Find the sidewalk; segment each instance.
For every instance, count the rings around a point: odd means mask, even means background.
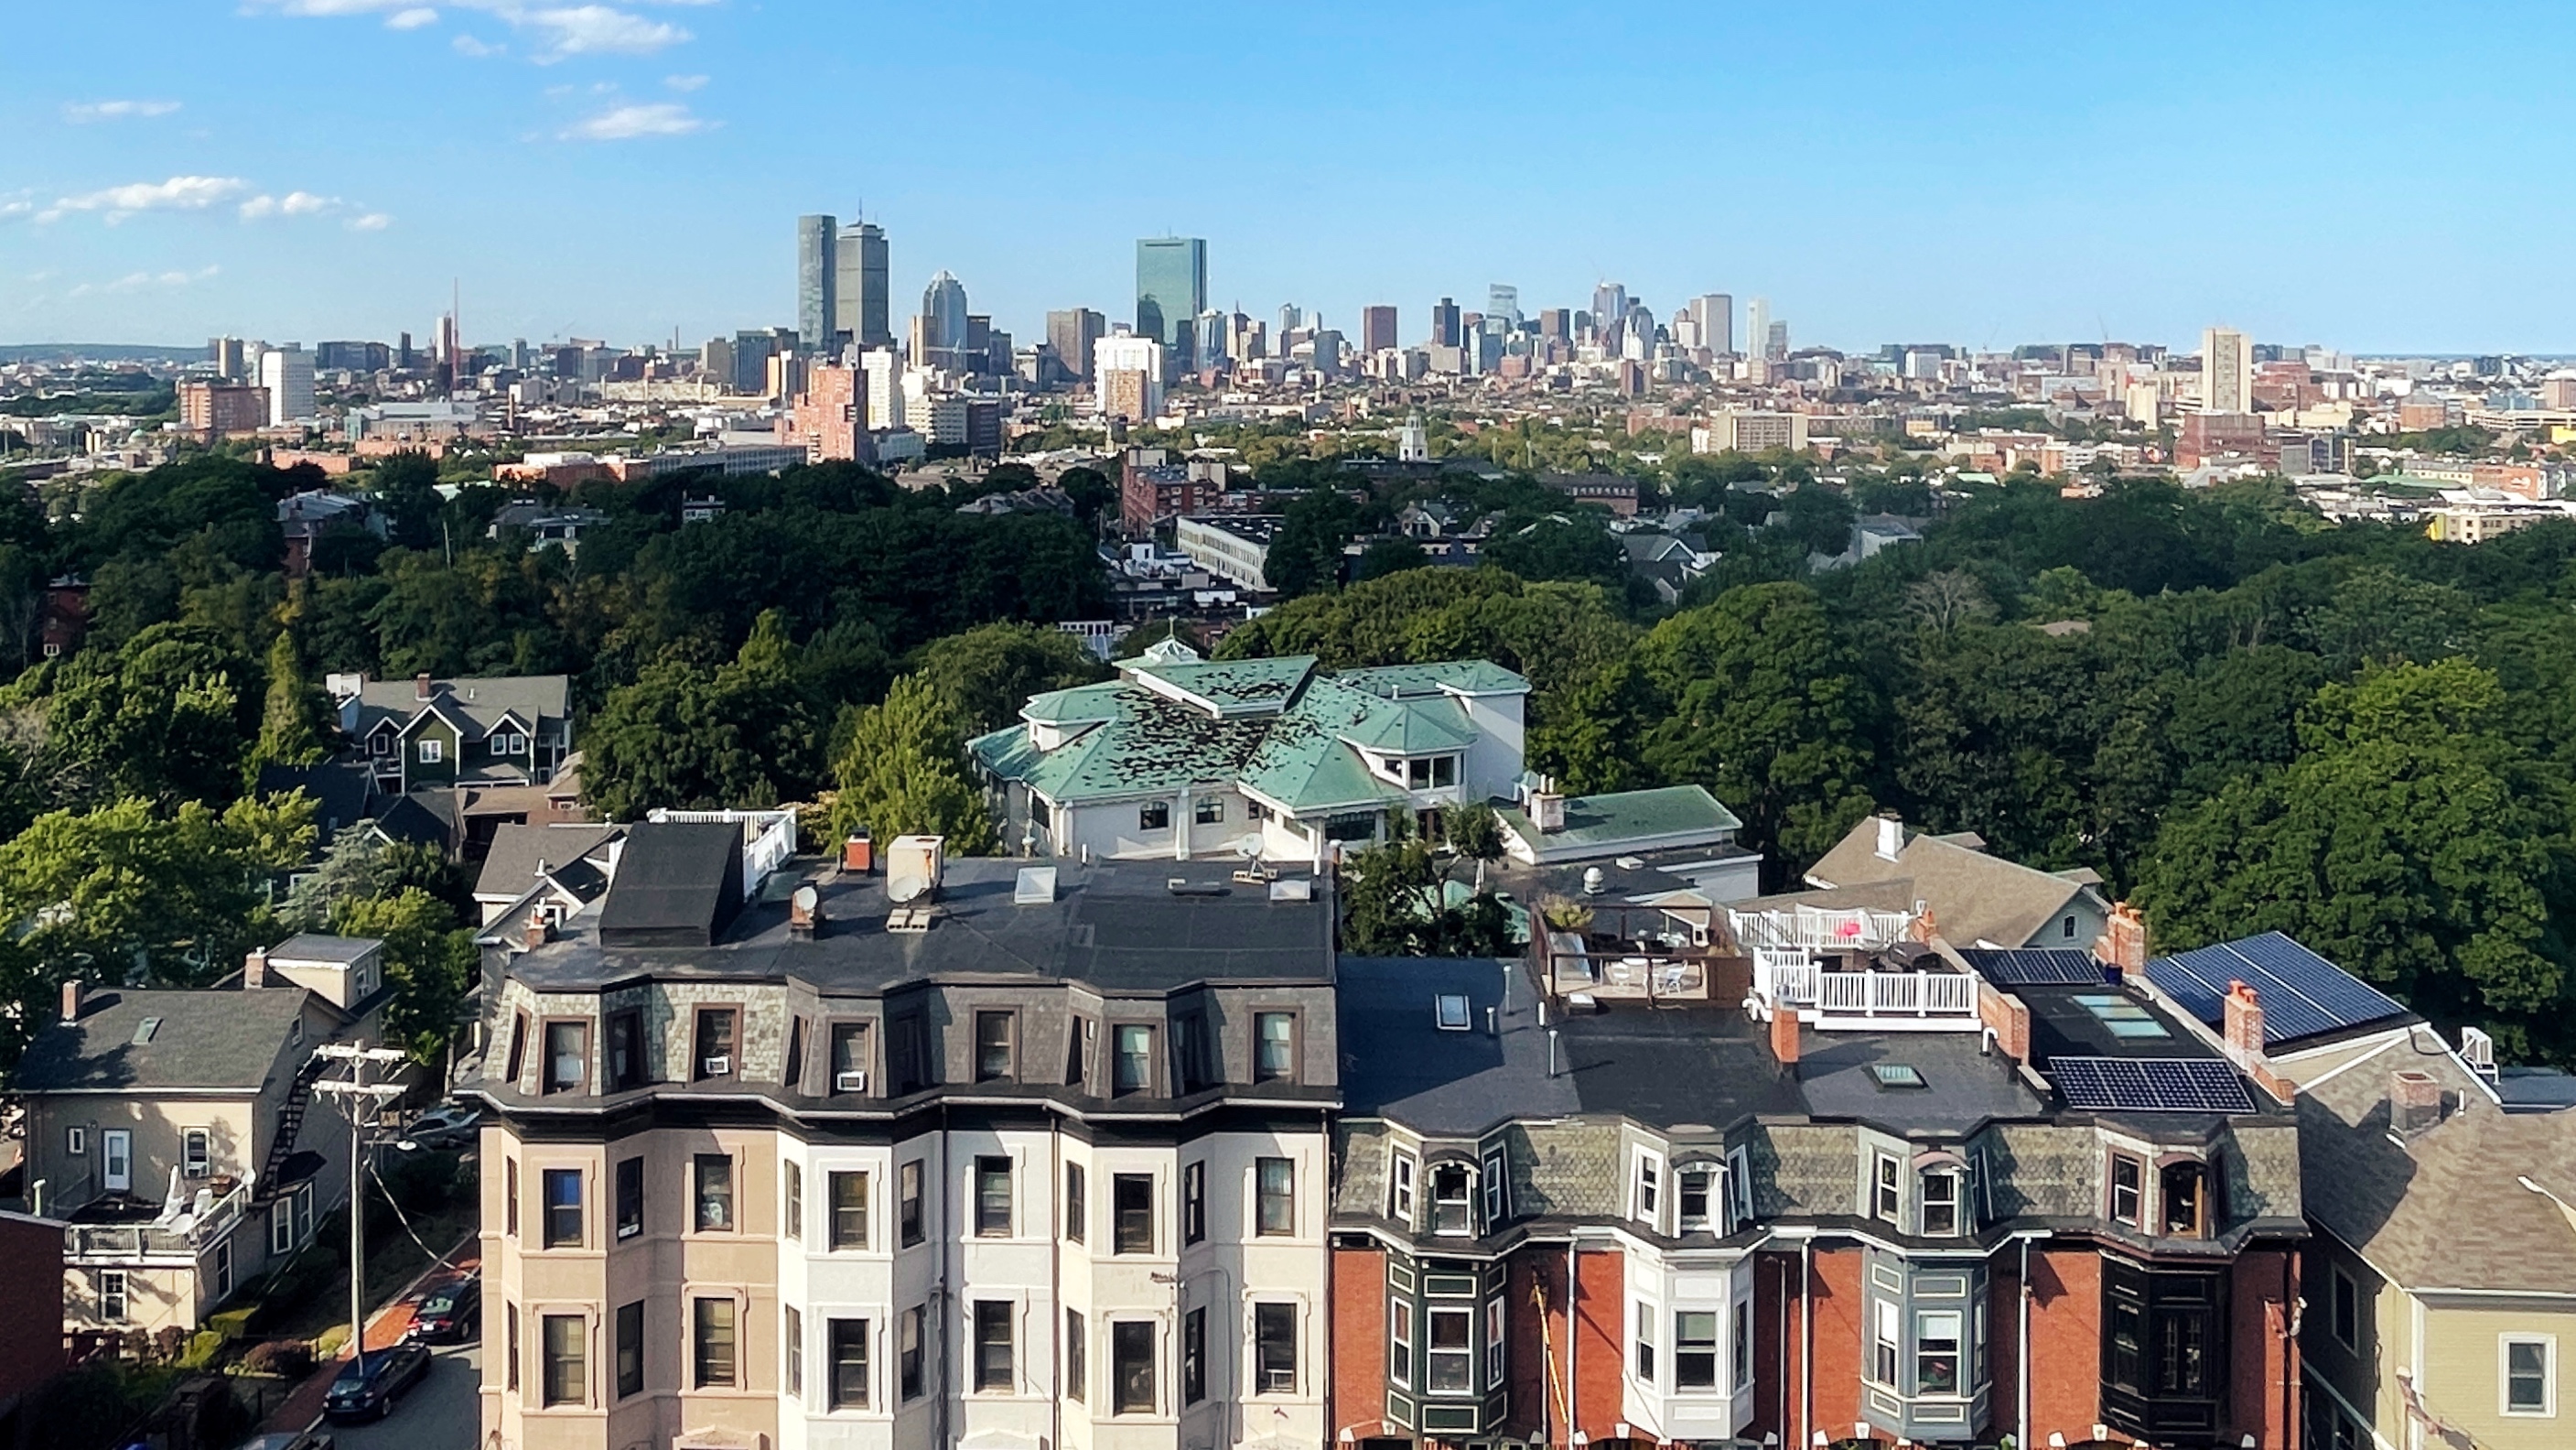
[[[413,1318],[412,1304],[420,1288],[432,1279],[455,1271],[471,1272],[479,1267],[479,1256],[470,1252],[475,1236],[469,1235],[451,1251],[454,1270],[434,1263],[395,1293],[391,1302],[369,1315],[364,1344],[371,1353],[400,1343]],[[262,1432],[304,1432],[320,1419],[329,1387],[349,1358],[345,1353],[321,1365],[288,1396],[260,1428]]]

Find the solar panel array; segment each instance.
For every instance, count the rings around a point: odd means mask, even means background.
[[[2070,1108],[2083,1111],[2121,1111],[2251,1113],[2254,1108],[2252,1098],[2233,1066],[2224,1060],[2196,1058],[2139,1058],[2059,1057],[2050,1062],[2048,1071]]]
[[[2281,933],[2272,932],[2151,961],[2145,970],[2151,982],[2189,1012],[2211,1026],[2222,1024],[2228,984],[2240,980],[2255,988],[2264,1016],[2266,1047],[2410,1015],[2406,1007]]]
[[[2101,985],[2105,982],[2104,965],[2088,951],[2065,949],[2003,949],[1982,948],[1961,950],[1961,957],[1990,982],[2000,986],[2059,985]]]

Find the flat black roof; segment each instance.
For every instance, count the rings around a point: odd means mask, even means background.
[[[1259,981],[1330,983],[1333,977],[1333,907],[1329,883],[1298,876],[1282,878],[1306,900],[1274,900],[1271,885],[1231,882],[1231,865],[1205,862],[1026,862],[1004,858],[953,858],[947,864],[927,932],[890,932],[883,876],[816,871],[823,929],[811,938],[790,932],[785,894],[775,883],[739,912],[711,946],[601,944],[598,916],[586,913],[565,924],[566,937],[511,959],[503,970],[539,990],[583,990],[634,977],[801,980],[825,992],[872,992],[927,978],[1073,980],[1108,991],[1161,992],[1196,982]],[[1015,903],[1015,883],[1024,867],[1052,869],[1057,882],[1051,900]]]

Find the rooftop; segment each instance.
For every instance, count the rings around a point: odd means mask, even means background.
[[[1701,785],[1683,786],[1566,798],[1563,830],[1542,833],[1521,805],[1500,810],[1502,824],[1534,862],[1545,864],[1687,847],[1713,847],[1728,844],[1743,823]]]
[[[252,1091],[261,1088],[310,996],[301,987],[271,987],[257,990],[213,990],[116,988],[91,991],[76,1023],[51,1021],[37,1031],[22,1059],[14,1085],[22,1092],[175,1090]]]
[[[1110,991],[1158,993],[1200,981],[1330,982],[1334,974],[1330,885],[1291,875],[1266,885],[1233,882],[1224,868],[1171,862],[1052,863],[1058,885],[1051,899],[1022,903],[1014,897],[1023,862],[998,858],[950,859],[935,898],[937,918],[926,932],[890,932],[884,877],[818,871],[813,877],[824,927],[810,937],[790,932],[788,907],[774,888],[719,926],[711,946],[602,944],[620,887],[612,887],[607,907],[572,918],[565,937],[516,956],[506,970],[537,990],[586,990],[641,974],[668,979],[798,979],[826,992],[873,992],[914,980],[1076,980]],[[634,864],[631,844],[620,877]]]
[[[2010,948],[2026,945],[2074,898],[2091,887],[2088,879],[2042,871],[1987,854],[1973,835],[1941,836],[1907,830],[1893,861],[1879,851],[1881,829],[1891,824],[1882,818],[1866,818],[1809,869],[1805,880],[1819,888],[1851,887],[1903,879],[1909,881],[1912,895],[1932,907],[1943,935],[1960,947],[1987,945]]]

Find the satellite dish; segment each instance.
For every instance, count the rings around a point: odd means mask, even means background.
[[[791,898],[792,908],[799,913],[810,917],[819,904],[819,892],[811,883],[798,886]]]
[[[930,879],[920,859],[898,856],[888,862],[887,891],[890,900],[898,904],[909,903],[924,895],[930,886]]]

